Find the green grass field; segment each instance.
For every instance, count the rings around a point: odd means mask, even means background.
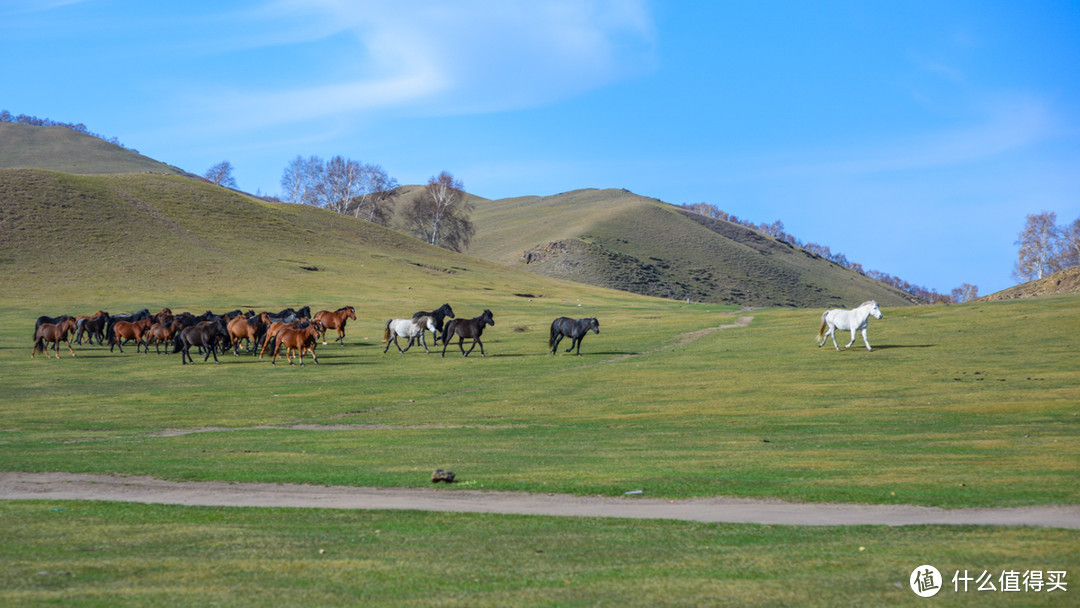
[[[174,176],[74,176],[36,171],[0,171],[0,470],[141,475],[180,480],[426,487],[435,467],[455,470],[459,483],[443,491],[483,489],[614,496],[641,489],[645,497],[740,496],[789,500],[970,507],[1080,504],[1080,299],[1072,296],[953,306],[884,308],[885,318],[869,325],[874,352],[816,347],[820,309],[755,310],[664,300],[563,282],[426,246],[392,231],[309,207],[266,203]],[[0,606],[235,605],[573,606],[578,605],[909,605],[918,600],[905,585],[912,568],[929,562],[944,571],[1080,570],[1076,530],[958,526],[816,528],[484,515],[185,507],[49,501],[0,502]],[[346,346],[319,346],[319,365],[296,367],[227,354],[221,361],[182,366],[178,356],[109,353],[107,347],[76,346],[78,357],[30,359],[34,321],[40,314],[153,311],[272,310],[305,304],[317,309],[354,305],[360,318],[349,322]],[[497,323],[483,334],[489,357],[382,352],[383,322],[445,302],[466,318],[490,307]],[[546,352],[548,326],[556,316],[599,317],[602,333],[586,337],[581,357]],[[943,594],[931,601],[944,605],[1071,605],[1074,589],[1067,594]],[[752,315],[746,326],[710,331]]]
[[[0,315],[0,462],[5,470],[138,474],[173,479],[422,487],[437,466],[457,471],[456,491],[487,489],[614,495],[641,488],[648,497],[739,496],[821,501],[973,507],[1079,503],[1080,323],[1076,297],[887,310],[869,329],[874,351],[815,346],[819,312],[799,310],[748,311],[593,292],[581,302],[516,296],[494,289],[451,301],[461,317],[492,308],[497,324],[484,333],[489,357],[382,352],[380,319],[392,313],[357,301],[362,320],[350,323],[345,347],[319,346],[320,364],[299,368],[240,356],[182,367],[177,356],[109,353],[107,347],[77,347],[77,358],[30,359],[30,333],[39,309],[17,301]],[[15,501],[3,505],[5,581],[0,599],[5,605],[299,604],[346,605],[875,605],[918,600],[906,586],[907,573],[924,562],[954,569],[1077,569],[1080,534],[1071,530],[925,526],[900,528],[805,528],[499,516],[195,508]],[[547,324],[557,315],[601,318],[601,333],[585,339],[582,357],[546,354]],[[1010,595],[1007,604],[1058,605],[1069,596],[1030,593]],[[952,593],[936,599],[954,605],[991,605],[986,595]],[[755,317],[746,327],[696,333],[733,322],[739,314]],[[208,300],[186,308],[224,310],[226,300]],[[106,302],[87,302],[84,309],[117,308]]]

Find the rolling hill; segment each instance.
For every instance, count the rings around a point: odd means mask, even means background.
[[[804,250],[742,226],[688,212],[672,205],[623,190],[586,189],[549,196],[534,196],[495,200],[471,197],[475,207],[472,217],[477,230],[468,252],[479,257],[543,275],[664,298],[756,306],[816,307],[852,305],[873,298],[886,307],[915,303],[913,296],[874,280]],[[406,202],[419,192],[418,187],[403,188],[399,197]]]
[[[175,168],[85,134],[62,128],[0,123],[0,199],[4,206],[0,222],[5,238],[0,247],[0,269],[39,285],[46,279],[31,277],[41,263],[64,266],[58,285],[92,281],[104,260],[113,272],[147,281],[184,280],[196,282],[200,276],[233,274],[257,287],[264,284],[248,277],[267,274],[302,280],[308,268],[348,273],[358,259],[365,269],[385,268],[387,276],[407,276],[417,268],[467,267],[484,258],[514,275],[542,276],[662,298],[743,305],[808,307],[849,306],[873,298],[885,307],[915,303],[914,297],[829,261],[745,227],[692,214],[671,205],[622,190],[580,190],[556,195],[490,200],[472,196],[476,233],[467,256],[448,256],[447,251],[431,249],[404,234],[310,207],[270,203],[214,186]],[[398,190],[399,208],[421,190],[414,185]],[[374,258],[408,260],[402,275],[397,266],[376,263]]]

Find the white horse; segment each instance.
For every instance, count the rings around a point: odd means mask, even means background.
[[[384,334],[385,347],[384,354],[388,351],[391,341],[403,353],[411,347],[418,340],[424,347],[426,352],[430,353],[424,338],[425,330],[436,333],[436,323],[434,318],[430,316],[422,316],[417,319],[389,319],[386,323]],[[398,337],[409,338],[409,342],[406,348],[402,349],[398,343]]]
[[[872,349],[867,339],[867,331],[869,316],[879,319],[883,318],[876,301],[871,300],[863,303],[853,310],[837,309],[831,309],[822,314],[822,322],[818,336],[820,348],[831,335],[836,350],[840,351],[835,338],[836,329],[845,330],[850,330],[852,340],[844,347],[849,349],[856,339],[856,332],[860,331],[865,344],[868,351]]]

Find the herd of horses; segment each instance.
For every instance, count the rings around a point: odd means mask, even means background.
[[[94,343],[124,352],[124,346],[134,342],[137,351],[148,354],[151,344],[160,355],[162,345],[166,345],[165,354],[180,353],[182,364],[195,363],[190,351],[193,347],[204,354],[204,362],[230,349],[239,357],[242,345],[250,354],[263,358],[268,350],[275,365],[283,347],[289,364],[294,365],[293,356],[303,367],[305,353],[317,364],[315,349],[318,342],[327,345],[327,332],[337,330],[335,341],[344,346],[346,323],[357,318],[354,306],[347,306],[334,310],[320,310],[313,315],[309,306],[275,312],[233,311],[219,315],[209,311],[197,316],[187,312],[174,314],[168,307],[153,315],[146,308],[135,313],[113,315],[101,310],[90,315],[49,317],[42,315],[36,321],[31,359],[42,351],[48,358],[50,345],[59,360],[59,345],[64,342],[73,357],[72,339],[77,344]],[[402,354],[418,342],[430,354],[425,334],[431,333],[434,346],[443,345],[441,357],[456,337],[460,352],[467,357],[479,345],[481,356],[486,356],[481,337],[486,326],[495,324],[493,313],[487,309],[475,318],[457,318],[448,302],[432,311],[418,311],[410,318],[393,318],[386,321],[384,334],[385,354],[392,342]],[[552,322],[549,345],[553,354],[564,336],[572,338],[570,352],[576,345],[579,356],[582,337],[591,330],[599,334],[599,322],[594,318],[577,320],[561,317]],[[406,338],[409,343],[402,349],[397,338]],[[468,350],[463,346],[466,340],[472,341]]]
[[[137,352],[149,353],[151,344],[159,355],[161,344],[166,344],[166,353],[181,353],[182,364],[195,363],[190,351],[193,346],[204,353],[204,363],[231,348],[238,357],[243,343],[249,353],[263,357],[269,349],[274,366],[284,346],[286,358],[292,366],[294,353],[302,367],[305,353],[317,364],[315,349],[319,341],[326,345],[327,332],[337,330],[335,341],[344,346],[346,322],[357,319],[354,306],[347,306],[334,310],[321,310],[312,315],[309,305],[298,309],[290,308],[274,313],[237,310],[219,315],[208,311],[198,317],[189,312],[174,314],[168,307],[153,315],[146,308],[136,313],[115,315],[100,310],[90,315],[80,316],[39,317],[36,321],[31,359],[40,351],[49,356],[49,344],[59,360],[59,343],[64,342],[73,356],[72,339],[78,344],[96,342],[100,346],[107,342],[111,353],[117,347],[122,354],[124,345],[134,340]],[[432,311],[417,311],[412,317],[387,319],[384,328],[384,355],[392,342],[402,354],[418,343],[430,354],[425,336],[430,331],[435,346],[442,342],[441,356],[445,357],[447,347],[456,338],[460,352],[466,357],[479,345],[481,356],[486,356],[481,337],[486,326],[495,324],[493,313],[487,309],[475,318],[458,319],[448,303]],[[850,330],[851,340],[845,348],[850,348],[860,331],[867,350],[872,350],[867,338],[868,318],[882,318],[878,303],[870,300],[851,310],[831,309],[822,314],[818,340],[819,348],[830,338],[838,351],[835,330]],[[554,355],[564,337],[572,339],[566,352],[575,351],[580,356],[581,341],[591,331],[599,335],[599,321],[595,318],[574,319],[560,316],[551,323],[548,346]],[[408,340],[405,349],[398,343],[400,337]],[[464,346],[465,340],[473,340],[467,351]]]

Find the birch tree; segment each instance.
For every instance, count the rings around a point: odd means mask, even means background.
[[[468,215],[474,206],[464,199],[464,187],[461,181],[456,179],[449,173],[444,171],[437,176],[431,178],[421,193],[404,212],[406,228],[416,236],[431,244],[460,252],[466,249],[475,231],[474,227]]]
[[[1061,230],[1056,224],[1056,213],[1045,211],[1039,214],[1031,214],[1027,216],[1025,227],[1015,244],[1019,246],[1018,258],[1013,271],[1013,276],[1023,282],[1039,279],[1060,269],[1061,257]]]

